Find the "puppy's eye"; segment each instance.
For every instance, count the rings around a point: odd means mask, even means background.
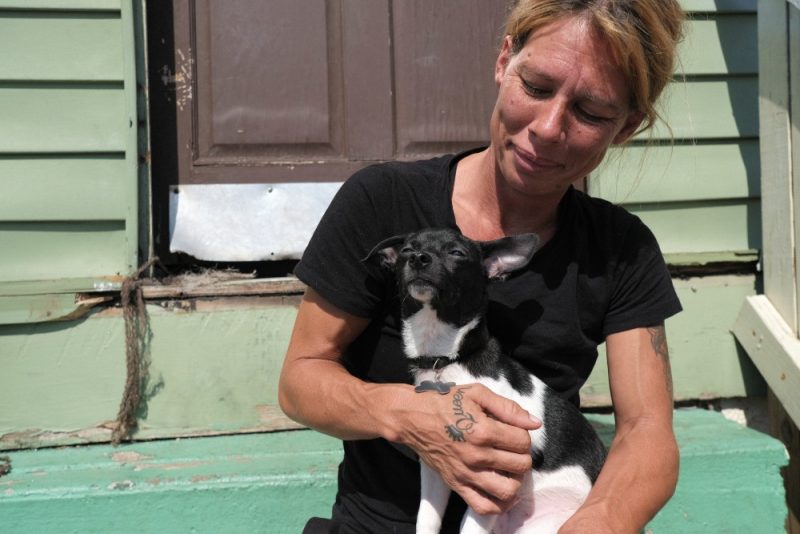
[[[401,254],[408,254],[413,252],[413,248],[409,246],[406,246],[401,249]]]
[[[460,257],[465,257],[466,255],[462,250],[458,249],[452,249],[449,254],[453,256]]]

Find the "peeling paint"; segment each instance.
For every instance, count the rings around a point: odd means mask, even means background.
[[[123,464],[134,463],[152,459],[152,456],[145,455],[138,453],[134,451],[128,451],[124,452],[120,452],[114,453],[111,457],[113,461]]]
[[[191,49],[188,49],[187,53],[180,49],[176,49],[176,72],[173,78],[175,86],[176,104],[179,110],[183,111],[193,98],[193,66],[194,62]]]
[[[134,487],[134,482],[130,480],[122,480],[124,481],[119,481],[111,483],[108,487],[109,490],[128,490]]]

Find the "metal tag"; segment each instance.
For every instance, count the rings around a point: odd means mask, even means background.
[[[430,391],[435,391],[440,394],[445,395],[449,393],[452,387],[456,385],[454,382],[428,381],[427,380],[422,382],[415,388],[415,392],[420,393]]]

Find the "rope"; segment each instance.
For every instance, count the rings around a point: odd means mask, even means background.
[[[126,353],[126,379],[125,386],[117,417],[117,424],[112,433],[111,442],[116,446],[122,441],[130,441],[132,432],[137,428],[137,415],[142,399],[142,394],[147,378],[146,362],[143,357],[144,349],[147,339],[148,326],[146,310],[141,289],[141,275],[159,260],[153,256],[132,275],[123,280],[121,291],[121,303],[123,310],[125,329]]]

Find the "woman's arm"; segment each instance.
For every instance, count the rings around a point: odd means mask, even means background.
[[[596,483],[583,506],[560,530],[561,534],[594,533],[638,533],[674,493],[678,477],[679,455],[672,427],[673,394],[670,368],[664,325],[660,324],[649,328],[638,328],[608,336],[606,341],[610,384],[616,423],[616,433],[606,462]]]
[[[523,474],[531,468],[529,430],[540,426],[521,407],[477,384],[463,390],[458,408],[474,416],[477,422],[464,442],[451,440],[444,428],[454,422],[454,391],[447,395],[432,392],[415,393],[413,386],[402,384],[372,384],[352,376],[341,364],[342,351],[368,326],[369,320],[348,314],[334,307],[312,289],[308,289],[301,303],[280,378],[279,403],[289,417],[310,427],[342,439],[370,439],[380,437],[409,446],[479,513],[499,513],[513,503]],[[512,474],[503,477],[499,472]]]

